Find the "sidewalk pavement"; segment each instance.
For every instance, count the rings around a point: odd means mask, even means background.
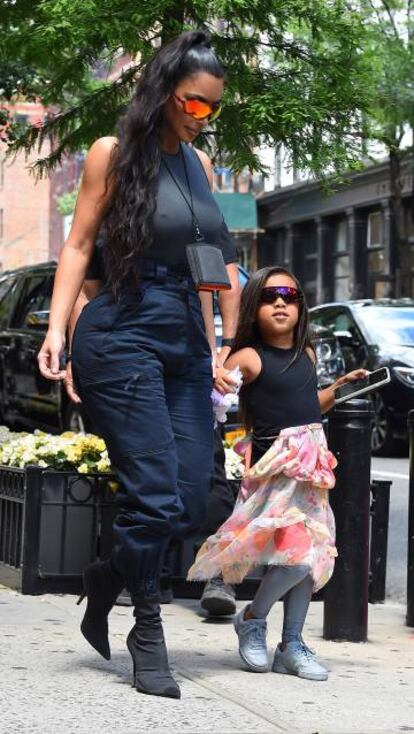
[[[181,702],[138,694],[132,687],[132,667],[124,639],[132,624],[131,608],[116,606],[110,617],[112,659],[107,663],[87,645],[77,628],[84,608],[77,607],[73,596],[48,595],[33,597],[0,586],[1,646],[0,651],[0,733],[5,734],[210,734],[262,734],[286,732],[290,734],[391,734],[414,731],[414,630],[404,626],[404,607],[393,604],[369,606],[369,642],[365,644],[327,642],[321,639],[323,604],[312,602],[306,628],[306,642],[314,646],[331,671],[328,682],[312,682],[275,674],[254,674],[242,670],[231,620],[213,622],[201,616],[197,601],[183,599],[162,607],[171,664],[182,689]],[[281,607],[278,603],[269,620],[269,647],[276,644],[281,623]]]

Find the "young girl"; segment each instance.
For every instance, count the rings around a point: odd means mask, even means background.
[[[332,471],[337,462],[327,447],[320,414],[333,407],[335,390],[339,385],[366,375],[366,370],[356,370],[338,379],[332,386],[318,392],[314,352],[308,335],[308,311],[300,284],[290,272],[280,267],[267,267],[254,274],[243,292],[239,322],[232,352],[225,365],[231,370],[238,365],[244,378],[239,398],[246,426],[251,432],[250,440],[242,442],[246,471],[233,513],[217,532],[204,543],[188,575],[191,580],[214,578],[221,574],[225,582],[240,583],[251,567],[266,564],[268,569],[252,602],[236,616],[234,626],[239,639],[240,656],[249,669],[258,672],[266,672],[269,666],[266,642],[267,616],[277,600],[284,596],[284,616],[282,640],[276,649],[272,671],[314,680],[326,680],[329,674],[302,640],[302,632],[312,593],[326,584],[332,574],[336,555],[334,518],[328,500],[328,491],[336,482]]]

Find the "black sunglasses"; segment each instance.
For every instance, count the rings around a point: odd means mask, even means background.
[[[262,303],[271,304],[279,298],[283,300],[286,305],[297,303],[303,300],[303,295],[298,289],[286,286],[281,286],[269,287],[271,286],[262,288],[260,296],[260,302]]]

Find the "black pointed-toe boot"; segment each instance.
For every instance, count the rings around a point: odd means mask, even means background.
[[[124,586],[124,582],[121,576],[114,570],[110,560],[94,562],[86,568],[83,575],[84,592],[78,600],[78,604],[87,596],[87,607],[80,628],[84,637],[95,650],[107,660],[111,657],[108,635],[108,615],[111,610]]]
[[[181,695],[180,688],[172,676],[169,666],[168,657],[161,621],[159,600],[146,599],[135,603],[135,612],[136,622],[129,634],[127,640],[127,645],[133,660],[134,680],[134,686],[137,691],[146,694],[179,699]]]

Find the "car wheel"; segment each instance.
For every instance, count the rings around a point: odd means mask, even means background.
[[[87,432],[88,430],[87,423],[79,405],[71,402],[67,407],[65,414],[64,426],[65,430],[76,432]]]
[[[375,392],[371,394],[371,401],[373,406],[374,412],[372,424],[371,447],[373,456],[388,456],[392,454],[395,447],[395,443],[393,437],[387,409],[384,400],[379,392]]]

